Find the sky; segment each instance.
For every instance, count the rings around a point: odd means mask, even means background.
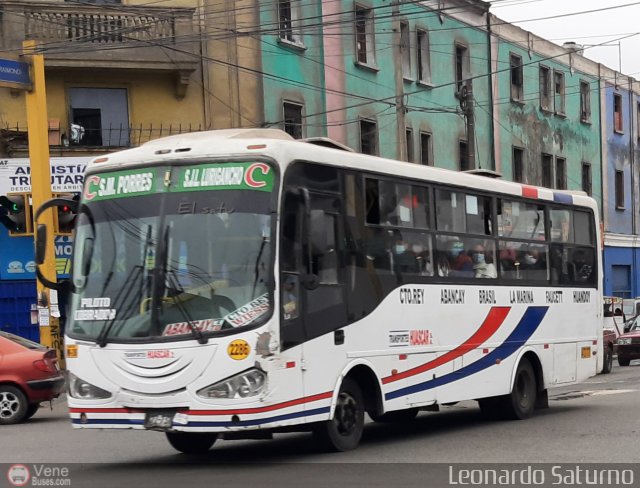
[[[640,14],[640,1],[627,0],[492,0],[490,12],[497,16],[539,36],[561,45],[565,42],[574,41],[585,46],[584,56],[640,80]],[[542,18],[565,14],[583,12],[591,10],[600,10],[592,13],[583,13],[554,19]],[[525,22],[516,22],[530,19],[542,19]],[[608,43],[608,46],[588,46]]]

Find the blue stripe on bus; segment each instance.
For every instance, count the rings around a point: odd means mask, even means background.
[[[430,389],[437,387],[462,379],[492,366],[499,360],[504,360],[515,352],[530,338],[542,321],[549,307],[543,306],[536,306],[527,308],[522,318],[515,329],[503,343],[493,351],[477,361],[452,373],[447,374],[440,377],[410,386],[399,389],[385,394],[385,399],[388,400]]]
[[[225,427],[250,426],[263,424],[290,419],[328,413],[331,411],[329,406],[305,411],[302,411],[265,418],[251,419],[237,422],[227,421],[190,421],[184,427]],[[144,419],[123,419],[86,419],[84,423],[79,419],[71,419],[73,424],[84,425],[144,425]],[[176,427],[180,426],[176,424]]]
[[[186,425],[189,427],[223,427],[246,426],[250,426],[263,424],[296,418],[328,413],[330,412],[330,407],[327,406],[310,410],[297,412],[264,418],[252,419],[238,422],[226,421],[191,421]]]
[[[569,204],[573,204],[573,199],[572,195],[554,192],[553,194],[554,200],[554,202],[558,203]]]

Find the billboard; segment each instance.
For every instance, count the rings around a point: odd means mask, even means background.
[[[66,157],[64,158],[50,158],[51,170],[51,188],[53,193],[81,192],[84,179],[84,172],[91,157]],[[30,163],[28,158],[12,158],[8,159],[0,159],[0,195],[5,195],[9,193],[27,193],[31,192],[31,173]]]

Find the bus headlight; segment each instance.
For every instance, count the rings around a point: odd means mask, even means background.
[[[87,382],[81,379],[69,372],[67,380],[68,390],[68,394],[72,397],[78,399],[106,399],[112,397],[111,393]]]
[[[204,388],[198,391],[197,395],[204,398],[224,398],[231,399],[244,398],[256,396],[263,392],[265,388],[267,376],[265,372],[255,368],[246,371],[223,381]]]
[[[624,345],[631,344],[631,339],[629,338],[620,338],[617,340],[617,344],[620,345]]]

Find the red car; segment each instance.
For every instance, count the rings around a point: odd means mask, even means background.
[[[55,351],[49,349],[39,344],[9,333],[0,331],[0,425],[7,424],[15,424],[31,417],[37,412],[41,401],[49,401],[59,396],[64,387],[64,377],[59,368]]]
[[[629,366],[631,360],[640,359],[640,316],[637,316],[630,326],[629,331],[619,336],[617,340],[617,352],[618,362],[620,366]]]

